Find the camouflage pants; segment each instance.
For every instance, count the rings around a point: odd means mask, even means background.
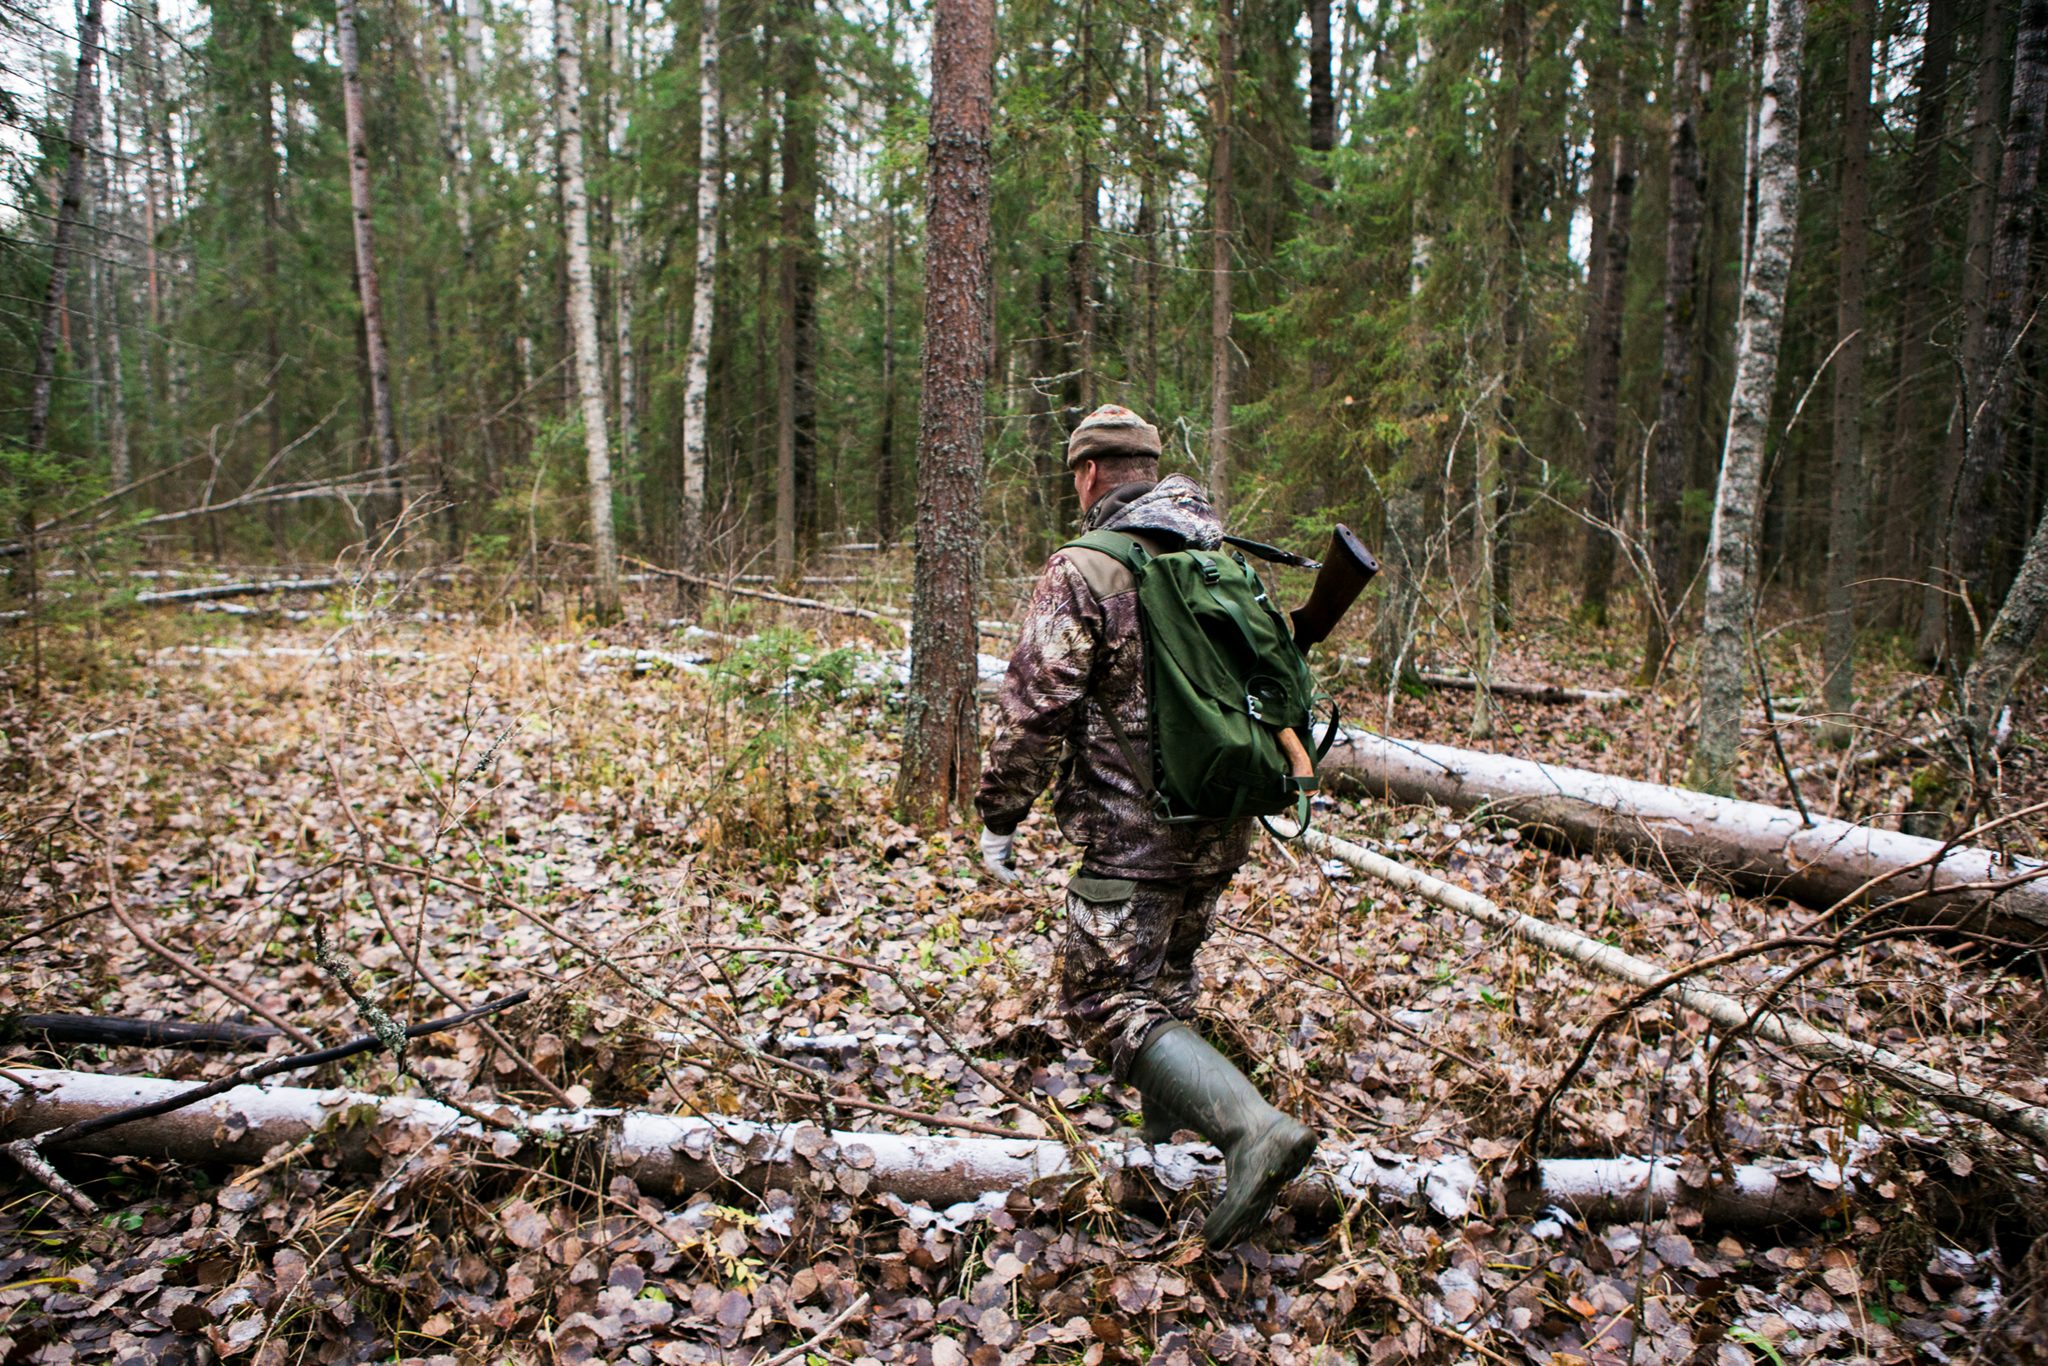
[[[1233,874],[1228,872],[1176,881],[1137,881],[1097,877],[1084,870],[1069,882],[1066,900],[1067,927],[1061,955],[1061,1009],[1084,1043],[1121,1080],[1152,1030],[1166,1020],[1190,1017],[1200,986],[1194,958],[1208,935],[1219,896]]]

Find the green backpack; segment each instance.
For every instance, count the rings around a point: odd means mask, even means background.
[[[1163,821],[1179,822],[1293,814],[1301,831],[1308,827],[1309,796],[1318,786],[1313,771],[1337,731],[1334,707],[1327,733],[1311,760],[1305,750],[1317,696],[1303,652],[1295,645],[1289,623],[1269,601],[1263,583],[1241,553],[1189,549],[1153,554],[1134,536],[1099,529],[1067,544],[1107,554],[1127,567],[1135,579],[1145,651],[1153,762],[1150,775],[1139,769],[1125,733],[1111,714],[1109,725]],[[1298,748],[1293,762],[1283,748],[1281,731],[1291,731]]]

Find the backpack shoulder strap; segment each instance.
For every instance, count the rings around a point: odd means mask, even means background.
[[[1142,538],[1128,533],[1098,529],[1064,544],[1060,549],[1091,551],[1096,554],[1074,557],[1073,563],[1098,598],[1106,598],[1134,589],[1137,578],[1156,551]]]

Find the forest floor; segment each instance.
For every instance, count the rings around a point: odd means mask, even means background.
[[[915,831],[890,818],[903,641],[889,626],[714,600],[687,622],[651,587],[621,625],[594,631],[563,609],[482,612],[460,587],[291,612],[139,612],[46,635],[38,697],[24,656],[9,661],[0,766],[0,1009],[200,1020],[245,1017],[148,950],[107,909],[112,896],[157,938],[326,1042],[366,1028],[310,945],[317,921],[370,998],[407,1020],[451,1014],[428,969],[467,1003],[526,986],[536,999],[495,1022],[549,1085],[579,1103],[815,1121],[820,1111],[712,1037],[851,1031],[868,1043],[814,1062],[840,1097],[1030,1134],[1045,1127],[943,1044],[941,1024],[981,1067],[1096,1136],[1129,1139],[1136,1099],[1068,1038],[1052,999],[1061,885],[1072,865],[1043,811],[1023,828],[1016,888],[978,877],[973,828]],[[302,1154],[249,1170],[136,1158],[59,1160],[109,1213],[87,1224],[9,1164],[0,1173],[0,1362],[784,1362],[795,1343],[809,1362],[1546,1362],[2002,1361],[2048,1345],[2029,1247],[2043,1162],[1933,1117],[1898,1095],[1747,1040],[1709,1067],[1719,1037],[1697,1016],[1657,1002],[1610,1030],[1559,1105],[1543,1154],[1701,1154],[1824,1162],[1854,1153],[1875,1176],[1818,1227],[1710,1227],[1691,1215],[1589,1227],[1561,1211],[1461,1220],[1362,1205],[1324,1223],[1284,1215],[1256,1242],[1213,1256],[1196,1239],[1203,1197],[1125,1210],[1054,1189],[947,1213],[831,1190],[713,1191],[657,1203],[607,1174],[470,1152],[365,1178]],[[1497,1175],[1592,1023],[1626,995],[1518,942],[1264,842],[1230,890],[1203,962],[1205,1025],[1326,1142],[1428,1157],[1462,1152]],[[1457,882],[1672,966],[1785,933],[1806,911],[1597,859],[1562,856],[1438,812],[1328,802],[1321,823]],[[1957,947],[1892,940],[1815,968],[1786,999],[1809,1018],[2046,1103],[2041,979]],[[1681,687],[1611,705],[1501,703],[1500,750],[1665,781],[1680,777],[1688,738]],[[1634,628],[1592,629],[1532,606],[1503,649],[1501,677],[1595,687],[1634,687]],[[474,1028],[416,1043],[410,1064],[450,1097],[546,1106],[551,1094]],[[1340,672],[1347,714],[1391,733],[1463,744],[1469,694],[1370,695]],[[216,1077],[231,1057],[11,1043],[0,1066]],[[1808,800],[1862,818],[1905,805],[1910,764],[1808,780]],[[1880,661],[1863,681],[1878,732],[1924,732],[1937,690]],[[2008,777],[2015,803],[2043,795],[2044,687],[2024,680]],[[417,1086],[372,1053],[287,1082],[405,1094]],[[1771,639],[1774,691],[1814,693],[1813,642],[1796,629]],[[1787,948],[1714,971],[1719,988],[1752,997],[1799,959]],[[1783,804],[1775,756],[1755,744],[1744,795]],[[917,1131],[903,1116],[841,1107],[838,1127]],[[1782,728],[1791,765],[1824,759],[1807,724]],[[1456,638],[1437,631],[1424,659],[1455,667]],[[633,974],[636,989],[556,929]]]

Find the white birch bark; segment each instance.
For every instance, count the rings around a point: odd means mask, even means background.
[[[640,207],[637,159],[629,160],[625,129],[632,112],[620,93],[638,82],[633,16],[627,0],[610,0],[613,29],[611,82],[607,99],[612,107],[608,124],[610,165],[615,177],[623,174],[631,186],[622,209],[615,200],[611,220],[611,250],[614,274],[613,300],[621,465],[631,490],[635,537],[642,535],[637,417],[637,376],[633,326],[636,301],[636,233]]]
[[[706,474],[708,459],[707,403],[710,356],[713,336],[720,194],[722,187],[719,10],[719,0],[702,0],[702,25],[699,44],[700,114],[696,244],[694,258],[691,325],[685,354],[684,461],[679,535],[680,567],[687,572],[700,572],[703,552]]]
[[[1064,1144],[1047,1140],[905,1135],[595,1108],[520,1112],[496,1106],[534,1140],[585,1137],[605,1145],[604,1162],[656,1196],[720,1188],[735,1180],[755,1188],[813,1182],[851,1193],[887,1193],[963,1220],[974,1203],[999,1204],[1012,1190],[1079,1179],[1085,1168]],[[390,1153],[450,1144],[516,1158],[524,1146],[516,1135],[483,1129],[440,1101],[350,1091],[249,1085],[157,1117],[113,1127],[82,1139],[79,1152],[255,1164],[280,1147],[312,1142],[344,1168],[373,1169]],[[1508,1211],[1529,1214],[1557,1204],[1590,1220],[1655,1218],[1677,1207],[1694,1208],[1715,1224],[1754,1225],[1812,1221],[1840,1204],[1846,1187],[1864,1182],[1852,1140],[1848,1170],[1829,1156],[1739,1166],[1697,1188],[1683,1182],[1677,1158],[1543,1159],[1531,1180],[1506,1190]],[[1338,1202],[1366,1201],[1391,1212],[1431,1212],[1453,1222],[1484,1214],[1489,1181],[1468,1155],[1418,1158],[1362,1147],[1327,1150],[1285,1197],[1296,1210],[1328,1210]],[[54,1070],[15,1069],[0,1078],[0,1142],[24,1139],[70,1123],[169,1098],[194,1083]],[[1117,1183],[1138,1200],[1155,1199],[1151,1186],[1180,1190],[1216,1183],[1223,1167],[1206,1145],[1161,1145],[1099,1140],[1087,1155],[1098,1170],[1142,1171],[1145,1180]]]
[[[1830,820],[1807,825],[1794,811],[1577,769],[1346,730],[1320,767],[1333,784],[1347,784],[1370,797],[1400,803],[1425,803],[1505,819],[1581,851],[1615,852],[1685,876],[1704,868],[1754,893],[1785,896],[1821,909],[1843,902],[1887,902],[1923,893],[1904,912],[1919,920],[1975,926],[2032,939],[2048,926],[2048,865],[1987,848],[1965,846]],[[1994,888],[2016,879],[2027,879],[1994,894]],[[1865,885],[1888,873],[1892,877],[1874,888]]]
[[[1799,83],[1805,0],[1769,0],[1768,43],[1763,67],[1757,131],[1755,240],[1749,255],[1738,327],[1736,372],[1708,555],[1704,625],[1698,667],[1700,714],[1690,781],[1704,791],[1726,795],[1733,791],[1738,755],[1744,680],[1748,667],[1746,635],[1753,612],[1757,519],[1785,302],[1793,260],[1798,209]]]
[[[558,136],[562,169],[571,330],[576,384],[584,428],[595,611],[606,619],[617,613],[619,594],[618,563],[612,513],[612,482],[609,438],[592,275],[589,216],[583,142],[583,92],[578,18],[571,0],[554,0],[553,12],[556,55]]]
[[[1863,1071],[1896,1088],[1983,1121],[2038,1148],[2048,1149],[2048,1109],[1840,1033],[1817,1029],[1797,1017],[1774,1010],[1759,1011],[1733,997],[1705,988],[1690,979],[1670,985],[1667,993],[1680,1004],[1728,1030],[1745,1030],[1817,1062]],[[1655,986],[1670,976],[1670,970],[1567,928],[1501,907],[1484,897],[1313,828],[1303,835],[1309,849],[1340,861],[1360,873],[1509,933],[1589,968],[1639,988]]]

